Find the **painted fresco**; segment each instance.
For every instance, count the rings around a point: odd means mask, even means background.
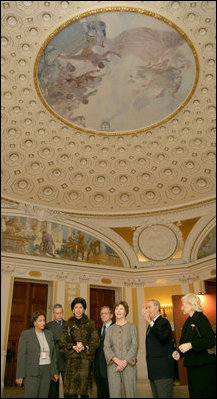
[[[197,258],[199,259],[216,253],[216,227],[211,230],[201,244],[199,249],[198,252]]]
[[[42,222],[32,218],[9,216],[3,216],[1,219],[2,223],[1,230],[2,230],[1,245],[2,251],[21,254],[25,255],[42,256],[59,259],[64,259],[74,261],[85,262],[104,265],[123,266],[122,261],[115,251],[102,241],[82,231],[77,230],[71,227],[52,222],[42,221]]]
[[[163,120],[170,115],[184,102],[191,92],[195,81],[196,67],[193,53],[185,38],[173,27],[162,20],[150,15],[138,12],[126,11],[113,11],[111,12],[93,13],[70,23],[52,34],[51,40],[46,42],[39,54],[37,68],[37,82],[40,93],[48,106],[55,114],[75,127],[104,132],[117,132],[139,130]]]

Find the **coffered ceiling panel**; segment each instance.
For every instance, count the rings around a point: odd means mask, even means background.
[[[22,2],[2,1],[2,37],[1,42],[2,86],[2,196],[6,199],[49,207],[80,215],[134,215],[192,206],[196,204],[211,202],[215,200],[215,169],[216,163],[215,139],[216,135],[215,118],[215,12],[216,2],[212,1],[119,1],[51,1],[32,1]]]

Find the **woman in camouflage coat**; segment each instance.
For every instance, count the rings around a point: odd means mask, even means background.
[[[64,383],[64,398],[77,398],[79,394],[83,398],[88,398],[88,389],[92,389],[93,369],[93,364],[95,352],[100,343],[98,331],[93,320],[90,320],[84,313],[87,307],[85,299],[77,296],[72,302],[71,307],[73,315],[63,327],[63,331],[60,340],[59,345],[60,351],[64,352],[66,356],[66,363]]]

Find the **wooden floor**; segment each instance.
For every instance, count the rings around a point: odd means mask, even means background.
[[[147,380],[139,380],[137,383],[137,391],[138,393],[137,398],[153,398],[149,383]],[[2,396],[2,398],[24,398],[24,388],[16,387],[5,387]],[[189,395],[187,386],[181,386],[177,384],[174,384],[174,398],[189,398]],[[96,388],[94,385],[93,393],[90,398],[96,398]],[[63,398],[63,394],[62,387],[61,385],[60,394],[60,398]]]

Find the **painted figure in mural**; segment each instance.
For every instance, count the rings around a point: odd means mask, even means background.
[[[62,246],[61,246],[64,251],[64,258],[70,258],[71,260],[76,258],[76,245],[77,247],[76,240],[74,235],[73,233],[73,237],[69,236],[67,242],[62,244]]]
[[[101,250],[101,245],[99,240],[89,240],[88,245],[88,250],[87,254],[86,261],[88,261],[91,254],[94,258],[94,261],[95,259],[99,254],[100,256]]]
[[[22,332],[19,341],[17,361],[16,382],[20,387],[24,381],[25,389],[25,398],[48,398],[49,386],[52,377],[56,382],[59,378],[57,363],[55,346],[53,337],[53,333],[45,328],[46,316],[43,311],[37,311],[33,313],[32,321],[33,327]]]
[[[178,349],[172,353],[173,358],[177,361],[182,357],[184,357],[184,365],[187,369],[189,393],[191,398],[216,398],[216,358],[215,354],[210,354],[207,350],[216,344],[215,334],[209,321],[203,313],[203,311],[200,298],[196,294],[190,293],[181,298],[182,304],[181,308],[184,314],[189,316],[185,322],[183,327]]]
[[[22,224],[17,217],[13,217],[15,218],[11,218],[5,222],[6,226],[5,233],[11,235],[20,233],[23,229],[23,225]]]
[[[93,370],[93,363],[96,349],[98,348],[100,342],[98,332],[94,321],[88,318],[85,313],[87,306],[85,299],[77,296],[72,302],[71,305],[73,316],[68,319],[67,324],[63,326],[63,331],[61,336],[59,345],[60,351],[64,352],[66,356],[66,361],[64,385],[64,398],[76,398],[80,395],[81,398],[89,398],[88,392],[92,390]]]
[[[172,358],[172,354],[174,347],[171,325],[167,319],[161,316],[160,311],[160,304],[158,300],[154,299],[148,301],[146,307],[142,309],[142,313],[148,323],[149,323],[146,334],[146,356],[148,375],[153,395],[153,397],[172,398],[173,396],[173,384],[175,373],[174,362]]]
[[[115,323],[109,327],[105,337],[104,346],[104,351],[107,364],[107,371],[108,375],[110,398],[121,398],[121,387],[123,382],[125,393],[125,398],[137,398],[136,380],[137,372],[136,362],[137,364],[138,340],[137,327],[132,323],[127,321],[126,317],[129,312],[129,307],[126,301],[119,301],[114,305]]]
[[[18,253],[27,255],[29,254],[28,251],[28,240],[24,238],[20,239],[16,241],[17,251]]]
[[[174,60],[172,59],[172,55],[174,55],[174,51],[178,48],[182,46],[185,42],[184,38],[176,31],[158,31],[150,28],[142,27],[137,27],[137,28],[125,30],[113,40],[114,47],[116,52],[122,56],[127,53],[131,53],[135,56],[145,61],[147,65],[153,65],[161,63],[166,60],[169,62],[174,64]]]
[[[55,257],[54,253],[55,245],[54,241],[53,240],[52,235],[47,232],[46,230],[42,230],[42,241],[41,243],[43,252],[50,256]]]
[[[80,253],[81,255],[81,259],[83,262],[84,258],[84,253],[85,249],[84,240],[85,237],[84,236],[81,232],[82,231],[78,231],[78,233],[76,237],[77,241],[78,240],[77,244],[76,255],[76,259],[77,261]]]
[[[86,24],[86,37],[87,41],[91,43],[92,41],[95,45],[96,43],[99,45],[103,47],[103,45],[106,35],[106,26],[105,22],[98,20],[100,21],[91,21]]]

